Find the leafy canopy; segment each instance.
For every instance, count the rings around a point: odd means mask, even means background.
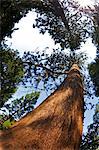
[[[74,63],[78,64],[79,66],[83,68],[84,63],[87,58],[86,54],[84,54],[81,52],[77,53],[77,55],[71,55],[71,54],[69,51],[68,54],[64,51],[62,51],[58,49],[53,49],[53,53],[50,55],[48,55],[45,51],[43,52],[39,52],[39,51],[35,53],[36,52],[25,52],[22,58],[24,66],[25,72],[24,78],[23,79],[23,83],[25,84],[29,82],[35,87],[33,88],[40,88],[47,91],[50,90],[52,91],[56,89],[61,83],[67,75],[69,70]]]
[[[94,10],[90,10],[90,12],[92,16],[93,20],[93,26],[94,24],[93,29],[92,35],[93,41],[93,42],[96,46],[97,48],[96,55],[96,59],[95,57],[94,63],[93,61],[90,65],[89,63],[89,72],[94,85],[95,92],[96,96],[99,96],[99,3],[97,3],[94,7],[95,9]]]
[[[9,129],[7,128],[11,127],[12,124],[14,124],[15,120],[18,120],[24,116],[28,113],[32,111],[34,109],[34,105],[36,104],[38,97],[39,99],[40,92],[33,92],[29,94],[27,94],[19,99],[15,99],[10,102],[7,102],[1,110],[2,112],[0,116],[0,128],[1,130],[5,129]]]
[[[21,1],[15,0],[3,0],[1,1],[0,2],[0,16],[2,21],[0,21],[1,32],[0,33],[0,41],[4,40],[4,39],[6,36],[10,36],[11,38],[11,34],[12,34],[14,30],[17,30],[14,27],[15,23],[18,23],[20,19],[26,15],[31,8],[33,6],[31,1],[29,0],[30,1],[26,0],[19,0]]]
[[[88,130],[86,134],[84,135],[83,136],[81,145],[80,150],[98,150],[98,148],[99,142],[98,144],[99,138],[99,133],[98,135],[99,131],[99,125],[98,127],[99,119],[99,104],[96,104],[95,112],[93,118],[93,123],[88,126]]]
[[[1,81],[0,97],[0,107],[4,106],[3,105],[8,99],[12,97],[12,94],[16,92],[17,88],[17,87],[19,83],[22,79],[24,74],[22,62],[21,57],[20,59],[18,51],[16,51],[6,47],[1,47],[0,52],[0,65],[1,63],[0,67],[1,79],[0,83]]]
[[[45,0],[47,1],[42,1],[42,3],[35,8],[36,14],[37,12],[36,24],[33,24],[33,27],[37,27],[40,29],[40,33],[44,34],[46,31],[51,35],[55,42],[56,43],[60,43],[61,46],[64,50],[64,48],[68,48],[72,51],[76,50],[80,48],[81,42],[85,42],[85,37],[89,36],[88,35],[87,29],[89,28],[88,25],[89,21],[88,17],[84,16],[82,18],[82,15],[85,15],[80,11],[80,7],[79,4],[74,1],[66,0],[60,1],[56,0]],[[42,4],[42,9],[41,7]]]

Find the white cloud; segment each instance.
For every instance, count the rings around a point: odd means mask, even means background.
[[[93,6],[94,4],[94,0],[75,0],[79,2],[79,3],[82,7],[89,6]]]
[[[92,42],[91,38],[87,39],[87,40],[85,44],[82,44],[81,49],[81,51],[86,52],[88,55],[89,60],[88,58],[88,60],[89,62],[93,60],[95,58],[96,54],[96,48]]]
[[[11,47],[15,49],[19,49],[18,50],[21,54],[25,51],[33,51],[38,48],[40,50],[44,50],[46,46],[47,47],[51,48],[50,49],[50,50],[55,47],[59,47],[57,46],[55,46],[53,39],[52,40],[48,33],[46,33],[43,35],[39,33],[39,29],[33,29],[32,24],[33,26],[33,22],[35,22],[36,13],[34,12],[29,12],[31,13],[27,14],[27,17],[21,19],[19,23],[15,25],[15,28],[18,28],[19,26],[19,30],[17,30],[12,34],[12,38],[10,39],[11,38],[6,38],[7,41],[8,39],[7,43],[9,46],[12,42],[12,46]]]

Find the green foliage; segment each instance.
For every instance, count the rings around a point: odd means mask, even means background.
[[[33,5],[32,4],[31,6],[32,2],[24,0],[16,1],[18,0],[3,0],[1,1],[0,2],[0,16],[2,21],[0,21],[1,32],[0,33],[1,34],[0,37],[1,38],[0,41],[2,41],[5,37],[6,36],[11,36],[11,34],[12,34],[14,30],[17,30],[14,27],[15,23],[18,23],[19,20],[26,15]]]
[[[17,88],[18,85],[22,78],[24,74],[22,62],[21,57],[20,59],[18,51],[15,51],[11,49],[6,47],[4,48],[1,47],[0,52],[0,69],[1,79],[0,83],[1,81],[0,96],[0,107],[2,107],[5,102],[10,98],[11,98],[12,94],[16,92]]]
[[[10,118],[8,118],[10,117],[4,114],[1,114],[0,117],[0,130],[4,130],[9,128],[15,123],[14,119]]]
[[[83,16],[82,12],[79,12],[79,7],[78,3],[74,1],[72,2],[69,0],[66,1],[64,0],[62,2],[58,2],[58,0],[54,1],[48,0],[50,1],[32,0],[34,1],[28,0],[22,0],[18,1],[8,0],[10,1],[5,0],[3,1],[1,1],[1,6],[0,13],[2,21],[0,27],[1,25],[1,40],[3,40],[5,36],[11,36],[12,32],[15,30],[14,25],[23,17],[28,13],[28,11],[33,9],[34,8],[37,13],[36,25],[33,25],[33,27],[37,26],[40,30],[40,33],[44,34],[47,30],[48,31],[50,35],[51,35],[55,42],[56,43],[60,43],[61,47],[64,48],[68,48],[68,47],[72,50],[76,49],[80,47],[81,42],[84,42],[88,32],[87,31],[87,26],[89,22],[88,18],[84,17],[86,19],[82,19],[82,14]]]
[[[74,55],[74,54],[70,52],[66,53],[64,50],[62,51],[58,49],[54,49],[52,54],[50,55],[46,54],[46,52],[45,51],[41,53],[42,52],[27,52],[27,53],[25,52],[22,59],[23,61],[25,72],[24,78],[23,81],[25,83],[30,82],[34,87],[35,88],[41,87],[45,89],[43,90],[47,90],[45,91],[51,90],[51,91],[56,89],[61,83],[67,75],[66,71],[68,71],[74,63],[78,64],[79,66],[83,68],[84,64],[84,63],[87,58],[86,54],[80,52]]]
[[[95,94],[97,96],[99,96],[99,3],[96,3],[94,7],[94,10],[90,10],[91,17],[93,22],[92,39],[93,42],[97,48],[96,54],[96,58],[95,59],[93,63],[92,61],[91,65],[90,63],[88,68],[89,69],[89,73],[93,82],[94,86]]]
[[[80,48],[81,42],[85,42],[85,37],[87,37],[88,36],[87,31],[89,24],[88,26],[89,21],[87,17],[83,16],[82,18],[83,13],[79,11],[79,6],[76,2],[72,1],[74,2],[64,0],[60,2],[58,2],[58,0],[54,1],[42,1],[42,10],[39,6],[39,4],[36,8],[37,16],[36,20],[36,24],[33,25],[33,27],[37,27],[40,29],[40,33],[44,34],[47,30],[50,35],[51,35],[55,42],[55,44],[59,42],[61,46],[64,50],[64,48],[68,48],[72,50],[76,50]]]
[[[3,123],[3,127],[6,128],[12,127],[11,126],[14,122],[15,121],[10,121],[10,119],[9,119]]]
[[[95,113],[93,117],[93,123],[88,126],[88,131],[86,135],[83,135],[83,137],[80,150],[98,150],[99,140],[99,125],[98,127],[99,121],[99,104],[96,105]]]
[[[14,118],[15,119],[20,119],[21,118],[28,113],[34,109],[34,105],[36,104],[38,97],[39,99],[40,92],[33,92],[29,94],[25,94],[27,95],[20,98],[21,99],[16,99],[12,101],[10,102],[12,103],[8,103],[3,106],[9,111],[10,116]]]
[[[99,3],[96,3],[94,7],[95,7],[95,9],[92,13],[93,19],[93,24],[94,28],[92,36],[93,42],[96,46],[98,51],[99,51]]]
[[[4,122],[1,126],[0,124],[0,130],[2,130],[10,128],[15,122],[16,121],[12,121],[9,119],[5,121]]]
[[[20,98],[21,99],[16,99],[11,102],[4,105],[4,106],[1,110],[2,114],[1,112],[0,119],[0,130],[2,130],[10,128],[15,122],[15,120],[18,120],[24,116],[28,113],[32,111],[34,109],[34,105],[36,104],[38,97],[39,99],[40,93],[41,92],[33,92],[29,94],[25,94],[27,95]],[[6,112],[9,112],[9,116],[8,114],[7,116],[8,113],[6,115],[5,109],[6,110],[8,111]],[[4,108],[5,108],[4,111],[3,108]]]
[[[99,96],[99,58],[96,58],[94,63],[93,61],[89,66],[89,72],[94,85],[95,95],[98,96]]]

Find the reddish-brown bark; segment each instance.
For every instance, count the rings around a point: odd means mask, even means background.
[[[79,150],[80,143],[82,135],[83,119],[83,91],[82,82],[80,74],[79,69],[77,65],[73,65],[73,66],[69,72],[67,77],[59,88],[50,96],[38,107],[18,122],[10,129],[4,132],[0,132],[0,150]]]

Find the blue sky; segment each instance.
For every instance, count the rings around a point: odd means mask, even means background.
[[[39,34],[39,30],[37,29],[33,29],[32,26],[34,21],[35,23],[35,19],[36,15],[35,12],[29,12],[29,14],[27,14],[27,17],[21,19],[18,24],[15,25],[16,28],[19,28],[19,30],[16,30],[12,35],[12,39],[6,38],[7,42],[6,42],[11,48],[19,50],[21,57],[24,51],[32,51],[43,50],[46,48],[44,47],[49,47],[50,51],[50,52],[48,50],[48,54],[49,52],[50,54],[53,48],[57,48],[59,47],[58,43],[57,45],[54,45],[54,41],[51,38],[47,32],[45,35],[43,35]],[[88,39],[86,43],[84,44],[82,44],[81,50],[86,52],[87,53],[89,58],[88,61],[89,62],[90,62],[95,58],[96,50],[95,46],[92,44],[91,39]],[[87,118],[85,120],[84,131],[86,131],[86,126],[92,122],[92,118],[94,111],[87,111],[86,114]],[[23,96],[22,95],[27,93],[30,92],[30,89],[26,89],[22,87],[20,87],[16,93],[15,92],[14,98],[19,97]],[[40,97],[36,106],[40,104],[48,95],[44,92],[42,92]]]

